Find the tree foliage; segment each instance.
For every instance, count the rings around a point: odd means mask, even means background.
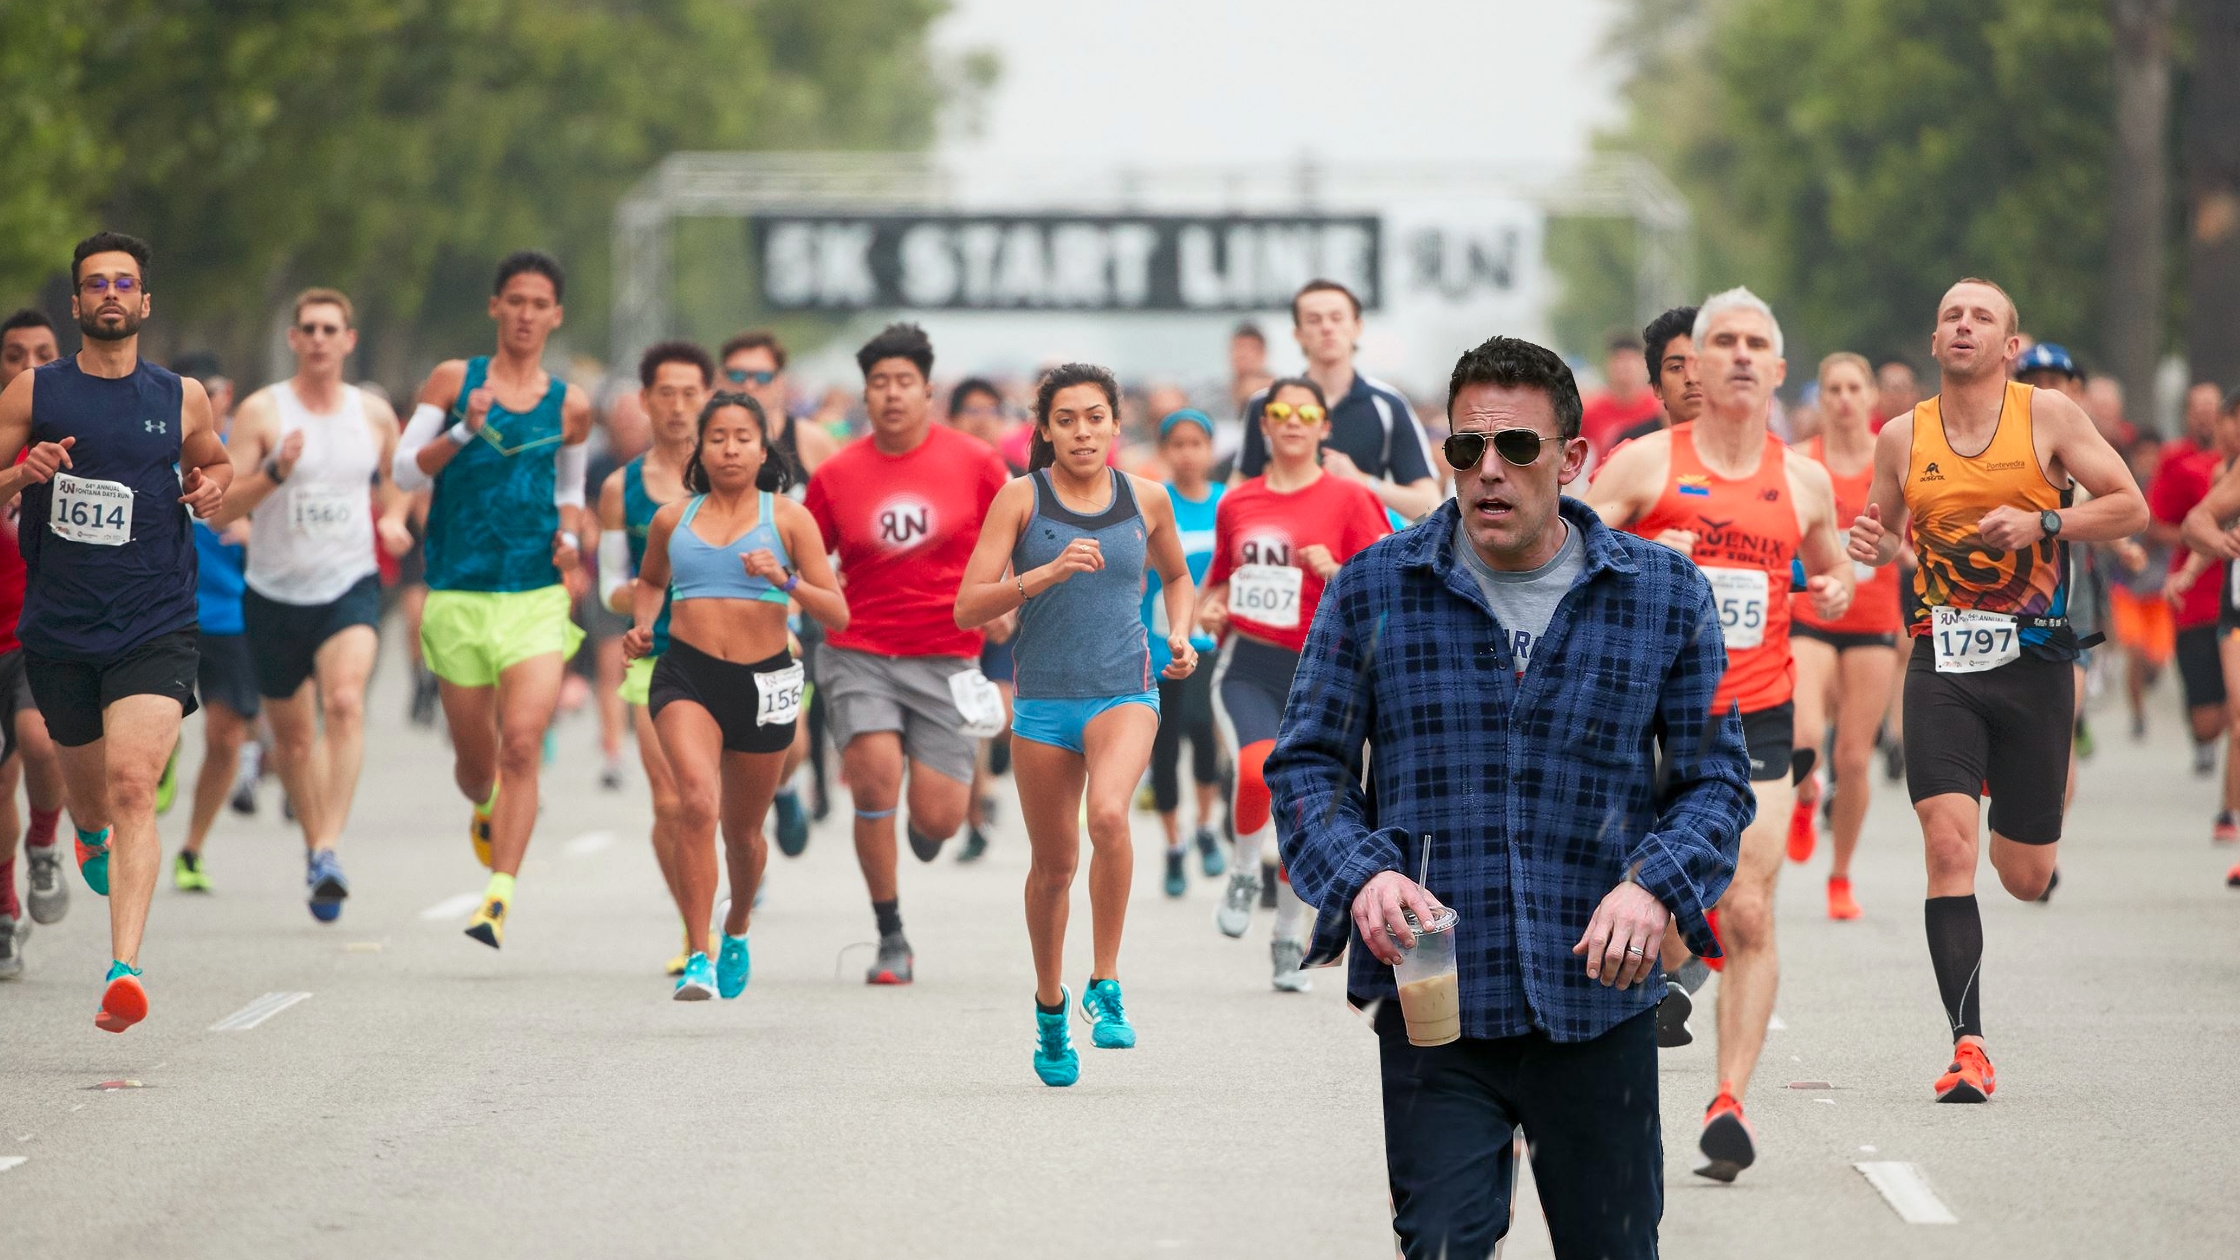
[[[174,344],[190,338],[249,354],[264,343],[276,304],[301,284],[339,284],[358,299],[368,352],[395,371],[419,362],[429,341],[477,334],[491,264],[513,247],[546,247],[568,264],[572,341],[603,343],[612,206],[623,191],[668,152],[687,149],[909,147],[927,143],[948,87],[924,40],[939,0],[324,0],[0,0],[0,127],[6,127],[10,179],[0,186],[0,293],[25,294],[66,260],[70,242],[98,224],[146,235],[158,255],[153,286]]]

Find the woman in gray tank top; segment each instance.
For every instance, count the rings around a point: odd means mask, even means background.
[[[1158,730],[1158,678],[1184,679],[1196,666],[1187,628],[1194,624],[1196,596],[1165,487],[1106,466],[1120,438],[1117,383],[1108,369],[1069,363],[1046,373],[1037,391],[1033,472],[998,492],[956,597],[956,622],[967,629],[1017,610],[1013,765],[1033,854],[1026,890],[1027,922],[1037,977],[1035,1070],[1046,1085],[1067,1086],[1078,1080],[1079,1065],[1066,1028],[1070,991],[1062,984],[1064,935],[1079,849],[1078,823],[1085,794],[1092,855],[1090,874],[1095,959],[1081,1003],[1097,1047],[1126,1049],[1136,1044],[1117,978],[1117,961],[1134,856],[1127,812]],[[1173,663],[1155,676],[1139,611],[1147,567],[1161,576]]]

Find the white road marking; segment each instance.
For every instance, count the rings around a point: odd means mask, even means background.
[[[1913,1224],[1957,1224],[1957,1217],[1938,1197],[1916,1165],[1906,1161],[1865,1161],[1854,1165],[1906,1223]]]
[[[1768,1031],[1785,1031],[1789,1025],[1776,1013],[1769,1016],[1767,1025]]]
[[[585,855],[598,852],[614,845],[618,838],[615,833],[608,831],[591,831],[578,836],[570,840],[564,845],[565,851],[572,855]]]
[[[4,1172],[28,1162],[28,1157],[20,1156],[0,1156],[0,1172]]]
[[[453,919],[475,910],[481,903],[481,893],[469,892],[454,896],[421,911],[419,917],[424,921]]]
[[[280,1012],[312,996],[309,992],[288,991],[267,993],[231,1015],[210,1026],[209,1031],[216,1032],[247,1031],[254,1028]]]

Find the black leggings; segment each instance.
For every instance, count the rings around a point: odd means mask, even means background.
[[[1203,666],[1184,680],[1159,680],[1160,720],[1151,755],[1152,788],[1158,812],[1174,812],[1180,805],[1179,763],[1181,742],[1187,737],[1192,746],[1192,778],[1197,785],[1218,785],[1221,779],[1211,704],[1211,668]]]

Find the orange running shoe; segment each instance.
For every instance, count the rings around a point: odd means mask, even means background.
[[[120,961],[113,961],[103,999],[95,1021],[97,1028],[114,1033],[120,1033],[147,1017],[149,1008],[148,998],[139,978],[140,973]]]
[[[2236,818],[2234,812],[2227,810],[2218,813],[2213,823],[2212,834],[2212,842],[2216,844],[2227,844],[2240,843],[2240,818]]]
[[[1728,1084],[1722,1081],[1720,1091],[1708,1108],[1699,1146],[1708,1162],[1696,1171],[1697,1175],[1727,1183],[1734,1181],[1739,1172],[1755,1162],[1754,1134]]]
[[[1987,1101],[1996,1089],[1995,1072],[1984,1050],[1982,1037],[1973,1035],[1961,1037],[1956,1045],[1951,1065],[1935,1084],[1936,1100],[1943,1103],[1979,1103]]]
[[[2228,886],[2240,888],[2240,863],[2236,863],[2234,867],[2228,871],[2226,879]]]
[[[1723,954],[1723,941],[1719,936],[1718,910],[1714,908],[1707,911],[1705,916],[1714,940],[1720,943],[1722,951],[1722,957],[1706,957],[1701,959],[1712,972],[1722,972],[1725,962]]]
[[[1850,878],[1842,876],[1830,876],[1827,882],[1828,915],[1831,920],[1844,921],[1861,919],[1863,912],[1854,898]]]
[[[1787,838],[1787,854],[1790,861],[1800,864],[1810,861],[1816,849],[1817,833],[1813,803],[1799,799],[1793,809]]]

